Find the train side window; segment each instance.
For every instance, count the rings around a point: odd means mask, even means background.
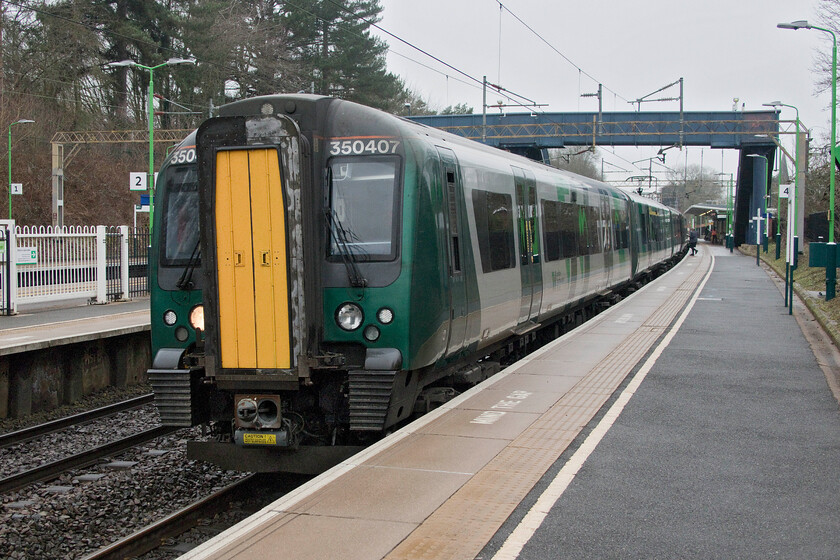
[[[459,235],[458,220],[456,198],[456,179],[454,170],[448,169],[446,171],[447,192],[449,216],[450,240],[452,259],[452,273],[457,273],[461,271],[459,243]]]
[[[587,219],[586,207],[582,205],[576,205],[578,222],[578,247],[577,254],[582,256],[589,254],[589,239]]]
[[[588,249],[589,254],[593,254],[601,252],[601,246],[598,228],[599,217],[599,210],[595,207],[589,206],[585,208],[588,236],[589,240]]]
[[[545,259],[547,262],[559,260],[561,257],[561,230],[560,211],[561,203],[547,200],[541,200],[542,209],[545,250]]]
[[[629,213],[626,208],[619,209],[619,219],[621,231],[620,236],[620,249],[629,249],[630,245],[630,230]]]
[[[613,246],[613,250],[618,250],[622,248],[622,229],[623,225],[621,221],[621,217],[619,209],[612,209],[612,224]]]
[[[561,253],[564,258],[570,258],[580,255],[578,240],[579,236],[578,234],[579,224],[578,207],[575,203],[561,203],[560,220],[562,249]]]
[[[508,195],[475,189],[472,193],[473,206],[482,270],[486,273],[515,267],[514,232],[512,206],[512,197]]]

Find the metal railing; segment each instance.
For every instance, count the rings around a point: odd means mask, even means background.
[[[17,303],[37,303],[83,297],[95,298],[100,302],[104,301],[103,295],[97,292],[97,278],[101,277],[98,267],[102,260],[97,251],[102,240],[97,237],[104,232],[104,226],[72,228],[32,227],[15,227],[16,252],[13,256],[17,271]]]
[[[149,249],[151,244],[151,233],[148,227],[130,227],[128,230],[128,255],[129,277],[129,298],[138,296],[149,295],[148,274],[149,270],[148,265]]]
[[[15,227],[12,221],[0,220],[0,291],[0,313],[11,314],[16,312],[18,304],[48,302],[87,297],[91,303],[104,303],[146,295],[148,283],[146,279],[149,236],[148,228],[91,226],[79,227]]]
[[[10,281],[11,273],[11,259],[8,257],[11,251],[10,236],[11,238],[9,227],[3,226],[0,229],[0,314],[8,314],[11,307],[11,285]]]

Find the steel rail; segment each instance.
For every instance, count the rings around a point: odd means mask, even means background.
[[[84,467],[94,463],[104,457],[122,452],[133,447],[154,439],[167,435],[176,431],[181,428],[165,426],[159,426],[139,433],[83,452],[78,454],[43,465],[39,467],[0,479],[0,494],[10,492],[24,487],[33,483],[53,478],[67,470]]]
[[[95,419],[142,406],[153,402],[155,396],[151,393],[135,398],[74,415],[0,435],[0,448],[2,448],[21,443],[40,436],[51,433]]]
[[[200,500],[118,541],[84,557],[83,560],[119,560],[136,557],[158,548],[163,540],[181,535],[197,525],[200,519],[210,517],[227,509],[231,501],[252,493],[254,484],[259,484],[258,475],[251,474],[211,495]]]

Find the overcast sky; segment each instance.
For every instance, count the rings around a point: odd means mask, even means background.
[[[380,0],[383,8],[381,27],[479,80],[486,74],[488,80],[544,105],[543,111],[597,111],[597,99],[579,97],[596,91],[598,82],[604,84],[603,110],[629,111],[635,108],[626,101],[637,99],[683,77],[685,111],[731,110],[736,96],[746,110],[763,110],[762,103],[778,100],[799,107],[801,119],[818,142],[827,137],[830,120],[830,92],[815,96],[814,58],[819,50],[830,52],[830,35],[814,30],[781,30],[775,24],[803,19],[816,23],[816,0],[502,0],[504,11],[497,0]],[[391,48],[388,58],[388,69],[437,107],[465,102],[481,113],[482,86],[391,37],[381,34]],[[725,151],[722,164],[721,150],[702,149],[704,165],[730,174],[738,171],[735,151]],[[615,156],[610,147],[600,151],[606,161],[630,169],[629,161],[651,156],[657,149],[621,148]],[[679,102],[643,103],[642,111],[677,111]],[[688,164],[700,164],[701,148],[687,148]],[[685,165],[685,152],[668,159],[669,166]],[[653,97],[677,97],[677,86]],[[792,109],[783,109],[782,120],[794,120]],[[535,31],[517,21],[510,11]]]

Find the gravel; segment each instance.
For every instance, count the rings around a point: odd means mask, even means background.
[[[53,410],[40,412],[18,418],[8,418],[0,419],[0,434],[15,431],[54,420],[119,402],[135,397],[151,393],[151,386],[147,384],[138,384],[119,388],[109,387],[86,396],[72,404],[63,405]]]
[[[181,430],[114,458],[123,464],[123,468],[111,468],[104,463],[64,474],[56,480],[32,485],[19,491],[0,496],[0,558],[19,559],[60,559],[79,558],[128,535],[243,477],[245,473],[224,471],[210,464],[186,459],[186,440],[202,438],[199,427]],[[68,437],[58,437],[59,443],[27,444],[27,448],[0,455],[0,471],[16,472],[23,463],[52,461],[67,453],[70,439],[85,448],[87,441],[113,439],[116,422],[99,420],[83,428],[84,433]],[[152,427],[149,423],[157,414],[145,408],[125,415],[119,422],[121,429],[135,432]],[[80,475],[99,475],[86,482],[79,479]],[[26,456],[38,453],[38,459]]]
[[[36,438],[26,442],[0,449],[0,479],[17,473],[103,445],[107,443],[133,435],[141,431],[158,426],[160,422],[156,407],[150,404],[138,409],[128,411]]]

